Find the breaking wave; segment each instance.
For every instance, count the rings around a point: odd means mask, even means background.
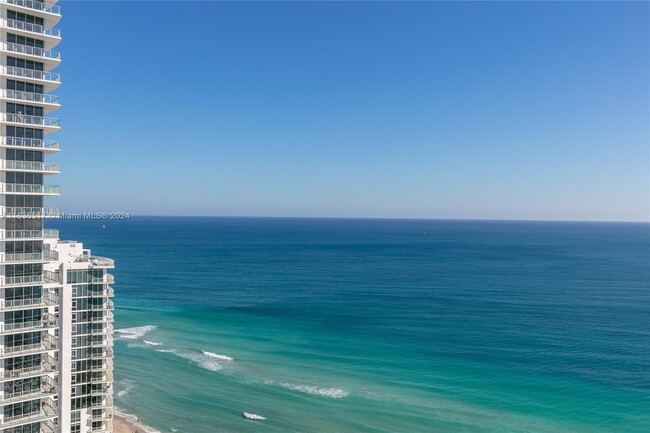
[[[202,351],[203,354],[211,358],[227,361],[232,361],[235,359],[234,358],[224,355],[214,353],[206,351]]]
[[[178,353],[174,352],[181,358],[186,359],[204,369],[212,372],[216,372],[221,371],[223,367],[211,357],[204,354],[192,353]]]
[[[328,388],[315,386],[303,385],[299,385],[288,383],[281,383],[280,386],[295,391],[309,394],[319,396],[331,398],[343,398],[348,396],[349,392],[339,388]]]
[[[150,346],[162,346],[163,344],[159,342],[150,341],[146,340],[143,340],[143,343]]]
[[[134,340],[138,339],[142,337],[149,332],[157,328],[157,326],[153,325],[146,325],[142,326],[134,327],[130,328],[120,329],[115,330],[115,332],[120,334],[119,339]]]

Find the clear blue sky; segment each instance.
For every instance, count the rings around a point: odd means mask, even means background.
[[[51,180],[62,185],[62,197],[49,201],[67,211],[118,210],[138,214],[539,219],[616,220],[646,220],[650,219],[649,3],[572,3],[340,3],[108,2],[63,2],[62,86],[55,92],[63,97],[61,141],[64,150],[54,158],[62,163],[63,174]]]

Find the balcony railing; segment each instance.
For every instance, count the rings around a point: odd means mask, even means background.
[[[27,398],[34,398],[38,396],[45,397],[56,393],[56,384],[51,378],[47,376],[43,376],[39,387],[30,389],[22,390],[10,393],[5,392],[3,396],[0,399],[5,404],[12,400],[21,400]]]
[[[60,165],[57,163],[48,163],[33,161],[2,160],[1,168],[8,170],[20,170],[39,171],[56,173],[60,172]]]
[[[42,409],[36,412],[26,413],[21,414],[12,416],[5,416],[0,423],[0,428],[7,428],[13,425],[18,425],[27,422],[36,422],[56,417],[58,413],[50,406],[44,405]]]
[[[33,207],[4,207],[4,215],[2,215],[6,217],[29,218],[55,218],[59,216],[59,208]]]
[[[3,2],[23,7],[37,10],[53,14],[60,15],[60,6],[47,4],[41,1],[29,0],[3,0]]]
[[[11,52],[46,58],[51,59],[59,60],[61,56],[60,57],[60,52],[52,50],[47,50],[43,48],[25,45],[17,43],[10,42],[6,42],[4,45],[5,50]]]
[[[60,127],[60,119],[58,118],[48,117],[29,115],[17,113],[2,113],[2,117],[4,121],[9,122],[20,123],[39,126],[50,127]]]
[[[60,73],[48,72],[42,71],[18,67],[12,66],[3,66],[0,70],[5,74],[23,78],[27,78],[32,79],[48,81],[59,83],[60,81]]]
[[[0,94],[5,98],[38,103],[55,104],[59,105],[60,96],[44,93],[40,93],[21,91],[17,90],[3,89]]]
[[[16,285],[39,284],[46,284],[59,283],[59,273],[50,271],[43,271],[43,275],[17,276],[4,276],[0,277],[0,285]]]
[[[27,184],[4,184],[0,183],[0,191],[7,193],[16,193],[39,194],[60,194],[60,187],[57,185],[49,185]]]
[[[15,147],[23,147],[34,148],[60,150],[60,145],[58,140],[50,140],[33,138],[11,137],[0,137],[0,145],[4,146]]]
[[[8,299],[0,300],[0,309],[6,309],[23,308],[43,306],[53,306],[58,304],[58,296],[55,294],[48,291],[44,291],[41,297],[32,298],[12,299]]]
[[[1,380],[14,380],[29,376],[56,372],[57,368],[57,364],[55,359],[48,355],[41,356],[41,361],[38,365],[10,370],[4,370],[0,375]]]
[[[88,261],[92,262],[95,266],[106,267],[110,267],[114,266],[114,260],[112,259],[100,256],[89,256],[85,255],[83,256],[87,258],[83,261]]]
[[[0,253],[0,263],[13,263],[35,261],[39,261],[44,260],[44,256],[43,252],[37,252],[33,253],[22,253],[8,254]]]
[[[57,349],[57,343],[55,338],[49,334],[45,334],[42,338],[42,342],[27,345],[13,346],[0,348],[0,356],[20,356],[48,351],[52,351]]]
[[[56,37],[60,37],[60,30],[56,28],[52,28],[46,27],[42,25],[11,19],[5,19],[7,20],[2,20],[3,24],[7,27],[28,32],[37,33],[42,35]]]
[[[19,331],[23,331],[39,329],[43,329],[54,328],[58,326],[58,319],[53,315],[49,313],[45,313],[40,320],[22,322],[8,323],[0,324],[0,333]]]
[[[47,229],[47,228],[43,230],[43,236],[46,238],[59,238],[59,230],[57,229]]]
[[[37,238],[41,238],[45,237],[43,230],[0,230],[0,238],[7,240],[14,239]]]

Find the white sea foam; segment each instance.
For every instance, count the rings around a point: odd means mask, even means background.
[[[119,397],[123,397],[129,394],[130,390],[136,387],[137,386],[135,382],[128,380],[123,380],[118,382],[118,383],[122,389],[117,392],[117,396]]]
[[[174,349],[157,349],[156,352],[167,353],[175,353],[178,352]]]
[[[203,354],[193,353],[177,353],[178,356],[188,360],[202,368],[209,371],[216,372],[220,371],[223,367],[215,360],[210,357]]]
[[[235,359],[234,358],[224,355],[214,353],[206,351],[202,351],[203,354],[211,358],[227,361],[232,361]]]
[[[244,412],[243,415],[246,418],[252,420],[265,420],[266,418],[262,416],[255,414]]]
[[[153,346],[162,346],[163,344],[159,342],[150,341],[146,340],[142,340],[146,345]]]
[[[124,411],[117,407],[114,407],[113,410],[114,413],[118,419],[121,418],[127,421],[132,424],[136,427],[138,431],[142,431],[146,433],[161,433],[160,431],[145,425],[141,423],[138,417]]]
[[[115,330],[115,332],[120,334],[120,339],[134,340],[138,339],[142,337],[149,332],[157,328],[157,326],[151,325],[144,325],[146,326],[141,326],[129,328]]]
[[[299,385],[288,383],[281,383],[280,386],[295,391],[324,397],[333,398],[343,398],[348,396],[349,392],[339,388],[328,388],[315,386],[305,385]]]

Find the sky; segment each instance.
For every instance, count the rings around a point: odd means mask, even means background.
[[[52,115],[62,118],[61,152],[52,158],[62,164],[62,174],[47,181],[61,185],[62,196],[47,202],[66,211],[123,211],[138,215],[279,216],[649,221],[650,213],[650,4],[646,2],[482,2],[478,3],[406,2],[262,2],[172,2],[62,1],[61,86],[54,93],[62,96],[62,108]]]

